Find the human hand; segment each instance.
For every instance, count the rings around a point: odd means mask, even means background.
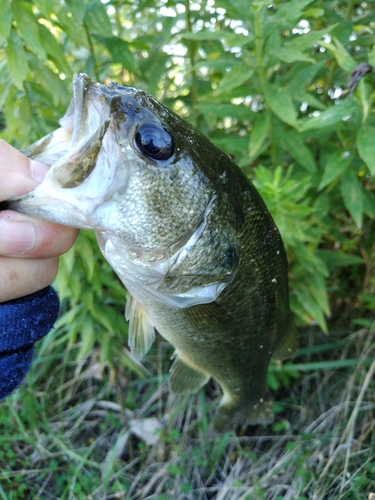
[[[35,292],[50,284],[56,275],[58,266],[58,256],[69,250],[77,237],[78,230],[38,219],[10,210],[0,211],[0,302],[18,298]],[[48,170],[46,166],[30,159],[4,141],[0,139],[0,202],[26,193],[34,189],[40,182]]]

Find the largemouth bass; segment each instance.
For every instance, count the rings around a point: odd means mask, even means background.
[[[102,252],[128,290],[126,316],[129,321],[129,344],[135,360],[142,359],[152,344],[156,330],[175,347],[175,358],[171,369],[170,388],[175,393],[196,392],[212,377],[221,385],[223,395],[213,422],[214,431],[225,432],[243,424],[269,423],[273,420],[272,405],[266,389],[267,370],[271,356],[278,359],[292,355],[296,345],[295,331],[289,308],[286,256],[280,235],[260,195],[238,167],[202,134],[144,91],[112,83],[107,86],[94,82],[84,73],[74,77],[74,97],[58,129],[29,147],[25,154],[51,167],[46,177],[34,191],[12,202],[11,207],[21,212],[61,224],[94,230]]]

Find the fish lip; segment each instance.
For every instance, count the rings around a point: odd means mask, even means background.
[[[79,132],[80,132],[85,113],[85,106],[87,102],[87,94],[90,89],[98,87],[98,91],[102,85],[93,81],[86,73],[75,73],[73,79],[73,97],[66,113],[59,121],[61,127],[68,131],[72,134],[70,142],[68,146],[68,151],[79,139]]]
[[[18,212],[55,223],[72,227],[97,230],[93,227],[89,227],[86,215],[76,206],[74,206],[74,221],[71,220],[72,214],[72,203],[59,199],[51,199],[46,196],[40,197],[35,195],[33,190],[33,192],[27,194],[7,201],[7,209],[14,210]]]
[[[83,119],[85,99],[85,93],[94,83],[87,74],[81,73],[75,73],[73,80],[73,107],[74,105],[73,121],[72,136],[70,146],[76,142],[82,121]]]

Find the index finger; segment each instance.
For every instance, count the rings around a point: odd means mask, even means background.
[[[38,185],[45,175],[48,169],[45,165],[30,159],[2,139],[0,139],[0,176],[1,180],[0,187],[0,201],[4,201],[14,196],[18,196],[26,193],[32,190]]]

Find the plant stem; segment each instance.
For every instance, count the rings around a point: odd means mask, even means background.
[[[355,0],[349,0],[347,10],[345,14],[345,20],[348,21],[350,19],[352,11],[354,6]]]
[[[262,7],[256,4],[254,7],[255,16],[254,14],[254,25],[255,45],[255,49],[258,66],[258,71],[259,73],[261,92],[264,97],[267,83],[267,77],[266,70],[264,64],[263,50],[263,46],[264,42],[262,37],[261,20],[261,11]],[[274,137],[273,126],[273,118],[271,110],[268,108],[266,112],[270,114],[269,127],[270,149],[272,161],[273,165],[277,165],[278,161],[277,154]]]
[[[195,115],[196,126],[198,127],[198,123],[199,119],[197,113],[196,106],[197,108],[197,79],[195,67],[196,59],[196,40],[188,40],[187,44],[188,48],[188,52],[190,61],[191,79],[190,92],[190,97],[193,111]],[[192,33],[192,27],[190,5],[190,0],[185,0],[185,14],[186,26],[187,32]]]
[[[255,44],[256,56],[258,64],[259,73],[261,86],[263,91],[264,91],[267,81],[266,73],[263,62],[263,40],[261,34],[261,21],[260,17],[261,7],[257,6],[255,8],[254,24]]]
[[[94,78],[95,76],[96,81],[100,81],[99,74],[99,70],[96,57],[95,54],[94,48],[86,22],[83,22],[83,26],[86,34],[90,49],[90,52],[93,62]]]

